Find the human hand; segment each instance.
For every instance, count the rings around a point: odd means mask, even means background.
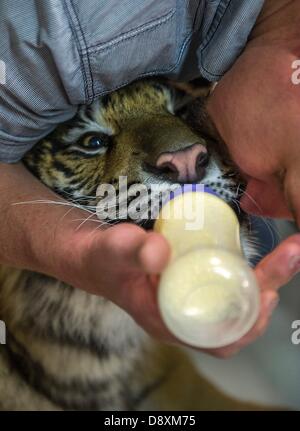
[[[81,238],[77,237],[76,242],[80,249],[83,256],[81,260],[82,264],[72,284],[91,293],[100,294],[111,300],[130,314],[141,327],[158,340],[171,343],[182,344],[166,328],[161,318],[157,301],[157,294],[159,282],[159,274],[166,266],[169,256],[169,248],[163,237],[153,232],[147,233],[137,226],[122,224],[100,232],[98,237],[94,235],[90,238],[85,234],[80,234]],[[216,349],[205,349],[206,352],[218,357],[228,357],[261,335],[266,328],[272,312],[278,301],[278,288],[289,281],[292,276],[300,269],[300,234],[288,239],[275,251],[264,259],[255,270],[256,276],[261,289],[261,310],[259,318],[253,328],[240,340],[232,345]]]
[[[165,239],[160,235],[154,232],[147,232],[141,228],[132,224],[123,223],[103,230],[95,231],[94,226],[89,227],[87,222],[85,228],[71,234],[67,241],[72,252],[68,264],[64,267],[62,276],[69,284],[93,294],[100,295],[110,300],[123,309],[141,326],[149,333],[156,338],[165,341],[173,338],[165,327],[161,319],[157,302],[158,276],[166,266],[169,258],[169,247]]]

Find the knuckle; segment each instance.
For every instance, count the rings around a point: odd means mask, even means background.
[[[144,234],[143,230],[136,226],[124,223],[124,225],[117,226],[107,231],[104,240],[103,245],[105,250],[109,252],[116,252],[120,255],[125,255],[129,253],[135,249],[141,241]]]

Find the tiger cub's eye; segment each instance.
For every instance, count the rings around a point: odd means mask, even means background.
[[[90,137],[86,137],[83,142],[84,146],[91,149],[95,149],[100,148],[106,144],[105,140],[100,138],[99,136],[88,136]]]

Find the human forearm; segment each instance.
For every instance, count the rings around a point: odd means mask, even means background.
[[[126,278],[126,272],[129,279],[131,273],[139,272],[142,277],[148,273],[159,273],[166,263],[168,255],[168,251],[164,239],[153,233],[148,234],[137,226],[120,225],[110,229],[95,229],[96,215],[93,222],[88,214],[82,210],[70,207],[68,203],[42,184],[21,164],[12,165],[0,164],[0,212],[2,216],[0,227],[0,263],[21,268],[28,269],[47,274],[87,291],[105,296],[122,306],[122,296],[119,287]],[[82,225],[81,220],[86,220],[88,215],[88,220]],[[49,205],[38,201],[49,201]]]
[[[44,200],[59,201],[59,197],[33,177],[22,164],[9,165],[0,163],[0,211],[1,215],[0,234],[0,263],[33,270],[53,275],[59,275],[62,266],[68,265],[68,260],[80,258],[76,254],[76,250],[72,245],[72,240],[76,225],[74,219],[83,218],[84,214],[81,210],[75,209],[67,215],[68,207],[58,205],[34,204],[33,201]]]

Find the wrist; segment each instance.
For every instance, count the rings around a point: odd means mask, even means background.
[[[9,266],[39,272],[54,277],[72,285],[83,288],[86,280],[89,251],[94,239],[100,240],[102,233],[99,229],[95,233],[95,222],[89,218],[84,224],[80,220],[86,220],[89,215],[85,211],[75,208],[71,211],[68,203],[64,204],[63,200],[40,182],[26,170],[22,164],[10,165],[0,163],[0,212],[1,216],[0,233],[0,263]]]
[[[87,258],[95,232],[95,225],[92,221],[86,222],[84,226],[78,229],[78,225],[82,222],[78,221],[86,217],[86,214],[80,210],[74,210],[69,217],[67,216],[62,219],[58,219],[55,227],[42,244],[40,240],[32,247],[35,263],[36,261],[37,271],[47,274],[75,287],[79,287],[85,289],[88,282],[87,271]],[[102,232],[98,229],[97,237],[101,236]]]

